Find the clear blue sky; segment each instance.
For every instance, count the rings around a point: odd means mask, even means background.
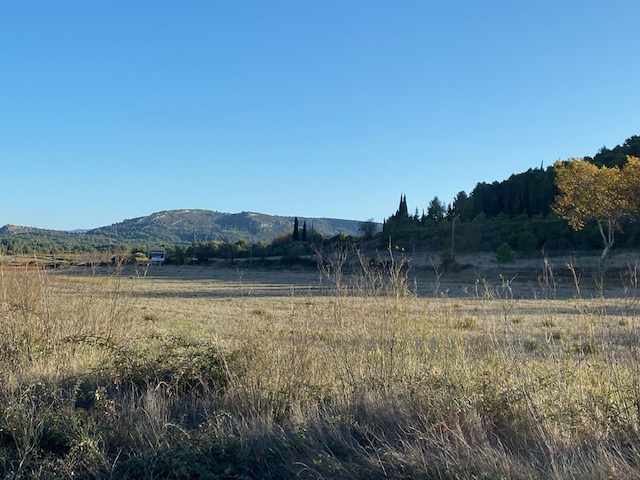
[[[459,190],[470,192],[478,181],[491,182],[556,160],[595,154],[604,145],[611,148],[640,131],[639,36],[640,1],[567,1],[470,0],[460,1],[165,1],[0,1],[0,226],[7,223],[57,229],[97,227],[167,209],[196,208],[233,212],[248,210],[271,214],[381,221],[396,210],[401,192],[406,194],[410,209],[424,208],[435,195],[448,203]]]

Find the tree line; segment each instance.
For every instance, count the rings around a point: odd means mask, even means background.
[[[378,246],[386,248],[390,238],[397,247],[425,246],[433,250],[455,249],[460,252],[479,251],[493,251],[505,244],[525,254],[541,249],[603,249],[602,258],[606,257],[614,243],[622,247],[636,247],[640,239],[640,225],[636,221],[640,206],[640,168],[635,163],[640,154],[640,136],[633,136],[611,150],[603,146],[594,157],[570,160],[512,175],[504,181],[489,183],[479,182],[469,194],[462,190],[447,205],[436,196],[421,210],[410,212],[405,193],[401,195],[397,210],[383,221],[382,233],[377,233],[378,225],[371,219],[361,223],[361,241],[379,241]],[[168,263],[205,263],[215,259],[226,259],[232,262],[238,258],[264,259],[277,256],[287,259],[300,258],[310,253],[314,244],[359,240],[342,234],[327,240],[314,231],[308,232],[306,220],[301,227],[296,216],[291,233],[281,235],[270,242],[262,241],[251,243],[243,239],[231,242],[214,239],[182,245],[165,242]],[[147,247],[130,241],[118,241],[97,235],[62,236],[54,231],[39,230],[33,234],[0,234],[0,254],[115,252],[142,253]]]
[[[457,247],[461,251],[481,251],[494,250],[504,243],[524,253],[542,248],[553,249],[577,248],[588,249],[605,248],[604,257],[611,247],[616,232],[619,246],[636,246],[640,237],[640,228],[636,222],[637,212],[621,199],[630,199],[640,188],[640,182],[627,182],[624,193],[614,193],[624,182],[620,182],[629,159],[640,156],[640,136],[631,136],[623,144],[611,149],[604,147],[593,157],[557,162],[552,166],[532,169],[513,175],[501,182],[478,183],[471,193],[460,191],[448,205],[435,196],[421,212],[416,208],[413,214],[409,211],[406,195],[402,194],[397,210],[384,221],[381,243],[387,242],[389,237],[401,246],[424,245],[436,250],[451,246],[452,228],[455,224]],[[559,208],[556,203],[568,183],[558,178],[559,173],[569,178],[576,175],[575,169],[564,175],[564,165],[585,165],[591,173],[582,175],[582,185],[589,179],[601,188],[600,197],[592,202],[606,207],[610,221],[602,211],[581,222],[576,222],[567,217],[568,209]],[[574,195],[568,203],[577,201]],[[603,172],[599,177],[592,172]]]

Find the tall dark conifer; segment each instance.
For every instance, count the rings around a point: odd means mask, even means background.
[[[299,225],[298,219],[299,218],[295,217],[294,222],[294,226],[292,240],[294,241],[298,241],[300,240]]]
[[[305,242],[307,241],[307,234],[306,219],[303,223],[301,238],[302,241]]]
[[[398,211],[398,217],[399,219],[404,218],[409,218],[408,209],[406,198],[405,194],[401,195],[400,203]]]

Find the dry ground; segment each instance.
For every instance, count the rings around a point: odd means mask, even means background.
[[[0,271],[0,474],[8,478],[550,478],[637,478],[640,474],[640,379],[639,292],[634,267],[620,269],[602,283],[558,273],[564,259],[533,260],[504,267],[476,257],[474,269],[452,275],[419,264],[410,270],[351,273],[340,279],[313,271],[258,270],[245,268],[151,267],[130,266],[117,273],[76,268],[56,271]]]

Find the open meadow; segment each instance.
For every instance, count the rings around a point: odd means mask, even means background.
[[[526,278],[511,274],[446,276],[425,269],[412,271],[393,263],[372,267],[366,264],[347,273],[332,263],[319,271],[269,270],[180,266],[47,270],[0,269],[0,475],[5,478],[199,478],[206,479],[291,478],[635,478],[640,476],[640,384],[639,287],[635,268],[628,268],[607,284],[545,268]]]

